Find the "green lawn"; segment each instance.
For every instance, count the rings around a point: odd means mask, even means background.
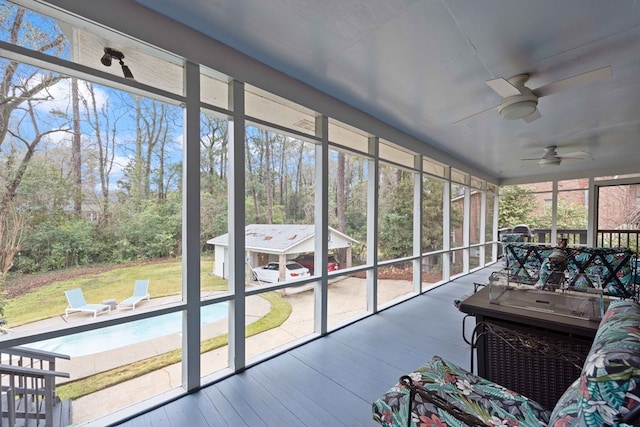
[[[169,261],[118,268],[106,272],[86,275],[71,279],[58,281],[38,288],[18,297],[7,300],[4,309],[8,328],[13,327],[64,314],[67,303],[64,291],[75,288],[81,288],[88,303],[99,303],[103,300],[112,298],[120,301],[132,295],[135,279],[149,279],[149,292],[152,298],[181,294],[182,270],[181,259]],[[201,264],[201,283],[203,291],[227,290],[227,281],[219,277],[210,275],[212,263],[212,259],[203,257]]]

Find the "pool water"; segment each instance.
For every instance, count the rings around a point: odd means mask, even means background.
[[[64,354],[74,357],[97,353],[116,348],[127,346],[144,341],[179,332],[182,328],[182,312],[177,312],[118,325],[56,338],[28,344],[27,347]],[[226,318],[228,314],[228,302],[223,302],[201,308],[201,324],[205,325]]]

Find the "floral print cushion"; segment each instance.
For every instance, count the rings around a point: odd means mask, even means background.
[[[486,425],[497,426],[516,426],[533,427],[546,426],[550,413],[537,403],[504,387],[475,375],[435,355],[431,360],[410,375],[414,385],[434,392],[465,413],[476,417]],[[409,424],[409,389],[398,384],[373,403],[373,418],[384,427],[467,426],[465,423],[439,407],[423,398],[420,394],[416,394],[411,409],[411,420]]]
[[[640,307],[636,302],[624,300],[612,302],[601,322],[593,344],[585,362],[581,376],[576,383],[567,390],[556,406],[551,416],[550,427],[557,427],[615,425],[625,425],[615,420],[619,414],[624,415],[640,403]]]

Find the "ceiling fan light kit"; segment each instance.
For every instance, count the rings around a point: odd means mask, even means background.
[[[528,74],[522,74],[512,77],[506,81],[503,79],[496,79],[499,86],[490,85],[494,90],[498,89],[503,98],[502,103],[498,106],[498,111],[502,118],[508,120],[515,120],[522,119],[532,114],[536,111],[538,102],[538,97],[525,85],[529,78]]]
[[[550,158],[541,158],[538,163],[541,167],[555,165],[560,165],[561,163],[561,158],[557,157],[552,157]]]
[[[528,123],[542,117],[537,108],[539,98],[587,84],[608,77],[613,73],[610,65],[601,68],[550,83],[535,89],[525,86],[529,79],[529,74],[520,74],[507,79],[500,77],[486,81],[487,85],[503,98],[501,104],[497,105],[497,110],[502,118],[508,120],[522,119]],[[496,107],[492,107],[473,114],[455,122],[457,124],[490,111],[495,111]]]
[[[522,119],[534,113],[536,110],[538,102],[537,97],[534,95],[526,96],[528,95],[519,95],[506,98],[499,107],[499,113],[503,119],[512,120]]]

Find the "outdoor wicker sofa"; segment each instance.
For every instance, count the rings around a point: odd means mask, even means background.
[[[373,403],[373,418],[384,427],[416,427],[427,425],[465,426],[469,425],[540,426],[558,427],[616,425],[637,425],[640,418],[640,304],[631,300],[616,300],[611,303],[600,324],[579,376],[565,392],[553,408],[545,408],[540,404],[506,388],[463,369],[446,360],[435,356],[423,366],[401,378],[398,384]]]

